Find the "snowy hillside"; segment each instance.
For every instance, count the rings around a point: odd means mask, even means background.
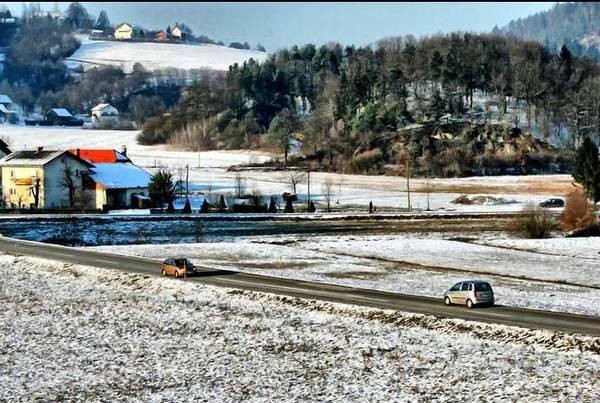
[[[155,70],[169,68],[175,68],[187,70],[194,69],[203,69],[226,70],[235,63],[241,64],[251,58],[262,62],[269,55],[264,52],[249,50],[244,50],[214,45],[192,45],[163,43],[129,42],[82,40],[81,46],[67,61],[67,65],[71,68],[75,68],[81,65],[85,68],[101,65],[112,65],[121,67],[125,72],[130,72],[134,64],[140,62],[147,70]]]

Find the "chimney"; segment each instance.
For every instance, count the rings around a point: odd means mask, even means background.
[[[127,154],[127,147],[128,146],[124,145],[123,144],[121,154],[125,156],[126,158]]]
[[[43,150],[43,146],[38,146],[37,148],[37,152],[41,152]]]
[[[79,159],[80,157],[80,148],[77,148],[76,151],[76,155]]]

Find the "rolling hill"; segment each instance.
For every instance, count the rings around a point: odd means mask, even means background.
[[[140,63],[148,70],[152,71],[170,68],[175,68],[187,70],[198,69],[226,70],[235,63],[241,64],[251,58],[261,62],[268,57],[267,53],[258,51],[237,49],[224,46],[212,45],[196,45],[163,43],[107,41],[83,39],[80,48],[66,60],[69,68],[74,68],[81,66],[85,69],[95,66],[110,65],[121,67],[125,72],[131,72],[134,63]]]

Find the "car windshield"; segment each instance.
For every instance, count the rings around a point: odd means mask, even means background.
[[[175,259],[175,265],[178,267],[190,266],[189,261],[188,263],[187,259]]]
[[[475,290],[478,291],[489,291],[491,290],[491,286],[487,283],[476,283],[475,286]]]

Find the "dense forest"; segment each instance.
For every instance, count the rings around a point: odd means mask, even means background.
[[[510,35],[525,39],[535,40],[541,43],[550,50],[558,50],[564,44],[576,55],[586,55],[600,62],[600,3],[592,2],[572,2],[570,3],[556,3],[551,10],[541,12],[525,18],[512,21],[506,26],[502,28],[495,27],[492,33],[496,35]]]
[[[565,46],[556,55],[537,43],[490,35],[455,33],[416,40],[410,37],[385,39],[370,47],[342,46],[338,44],[316,47],[311,44],[279,51],[262,64],[251,62],[231,67],[224,80],[204,80],[191,87],[176,108],[167,116],[159,116],[147,121],[139,140],[145,143],[172,142],[195,148],[240,148],[270,146],[287,155],[295,140],[300,141],[308,158],[325,169],[361,172],[383,172],[386,166],[408,162],[424,174],[445,175],[461,175],[472,173],[478,168],[489,168],[492,172],[535,171],[542,168],[567,169],[570,151],[588,134],[597,142],[600,125],[600,70],[591,59],[575,57]],[[533,126],[538,127],[543,139],[568,131],[567,150],[558,150],[525,133]],[[517,107],[525,118],[514,122],[507,118]]]

